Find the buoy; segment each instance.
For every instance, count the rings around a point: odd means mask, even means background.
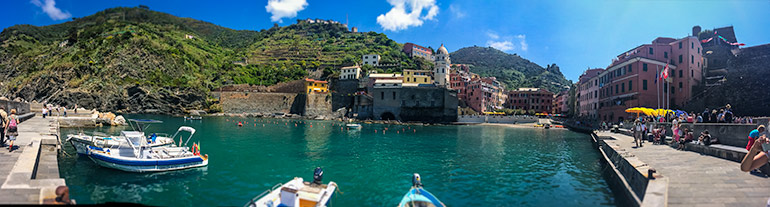
[[[255,128],[256,127],[256,123],[254,123]]]
[[[412,132],[416,133],[416,129],[412,129],[415,130]]]
[[[377,133],[377,130],[375,128],[374,132]]]
[[[237,125],[240,127],[242,127],[244,125],[240,122],[239,121]]]
[[[311,123],[310,127],[312,128],[313,126]]]

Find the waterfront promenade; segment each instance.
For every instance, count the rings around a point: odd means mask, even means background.
[[[64,179],[60,178],[57,159],[56,142],[56,136],[54,135],[57,131],[55,124],[55,120],[50,118],[43,119],[39,114],[19,124],[19,136],[13,145],[18,146],[10,153],[7,148],[0,149],[0,203],[5,204],[42,204],[44,199],[50,199],[55,197],[54,191],[57,186],[65,185]]]
[[[770,178],[755,175],[741,171],[739,167],[740,163],[689,151],[679,151],[667,145],[653,145],[649,142],[645,142],[644,146],[640,148],[634,148],[633,138],[626,135],[604,131],[595,133],[600,137],[612,137],[616,140],[607,139],[603,140],[608,144],[618,146],[625,151],[647,164],[652,168],[656,169],[657,173],[668,178],[668,191],[667,206],[766,206],[770,193]]]

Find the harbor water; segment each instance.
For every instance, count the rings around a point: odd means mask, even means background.
[[[324,169],[324,182],[333,181],[340,187],[330,205],[335,207],[354,206],[395,206],[410,187],[412,173],[420,173],[425,188],[449,206],[616,206],[623,205],[612,192],[602,175],[603,168],[598,152],[591,147],[590,136],[561,129],[515,128],[500,126],[426,126],[363,124],[360,130],[348,130],[341,122],[323,121],[221,117],[205,117],[201,120],[192,121],[177,117],[154,115],[128,115],[127,118],[146,118],[162,120],[163,124],[151,125],[147,131],[173,134],[179,126],[191,126],[198,130],[191,142],[200,142],[201,153],[209,155],[209,166],[201,168],[159,173],[129,173],[98,166],[85,156],[77,155],[73,147],[66,142],[64,148],[68,155],[60,155],[59,162],[60,175],[65,178],[72,197],[80,204],[115,202],[126,202],[160,206],[242,206],[250,199],[275,185],[297,177],[312,181],[312,170],[318,166]],[[117,134],[126,127],[104,127],[93,129],[62,129],[62,138],[70,133],[99,131],[108,134]],[[243,127],[236,126],[238,121],[243,122]]]

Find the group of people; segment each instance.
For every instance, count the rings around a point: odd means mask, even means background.
[[[49,104],[47,106],[45,105],[43,106],[42,111],[42,117],[45,118],[48,116],[50,116],[54,115],[53,112],[55,111],[57,116],[62,116],[62,114],[65,118],[67,115],[67,110],[66,106],[53,106]],[[78,108],[76,103],[74,110],[74,113],[77,113]]]
[[[19,121],[16,113],[16,109],[11,109],[9,114],[5,111],[5,107],[0,106],[0,147],[4,147],[8,146],[9,152],[13,151],[13,144],[16,139],[18,135],[18,125]],[[6,140],[10,144],[6,144]],[[7,135],[8,139],[5,139]]]
[[[666,138],[665,140],[667,129],[661,124],[656,124],[652,117],[640,117],[634,121],[631,130],[633,132],[635,147],[642,147],[645,140],[653,143],[654,144],[666,144]],[[677,149],[684,150],[685,143],[694,142],[700,145],[706,145],[706,146],[719,143],[718,139],[714,137],[706,130],[702,131],[696,141],[693,130],[681,124],[689,120],[684,116],[676,116],[671,121],[672,141],[678,143]],[[606,122],[601,125],[606,126]]]

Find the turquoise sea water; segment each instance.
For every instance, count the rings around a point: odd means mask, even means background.
[[[68,143],[63,147],[71,156],[60,155],[59,163],[60,173],[70,187],[72,196],[80,204],[115,202],[128,202],[162,206],[241,206],[253,197],[277,184],[299,176],[312,181],[312,169],[317,166],[324,167],[324,182],[336,181],[340,190],[332,200],[331,206],[395,206],[410,187],[412,173],[420,173],[425,188],[449,206],[622,206],[615,197],[604,179],[598,153],[592,149],[589,136],[560,129],[523,129],[495,126],[412,126],[364,124],[360,131],[340,129],[340,122],[222,117],[206,117],[201,121],[186,121],[179,117],[152,115],[128,115],[128,118],[148,118],[161,120],[166,123],[153,125],[147,131],[173,134],[179,126],[191,126],[198,130],[192,140],[201,142],[201,152],[210,156],[209,165],[205,168],[150,174],[129,173],[100,167],[84,156],[77,155]],[[124,127],[106,127],[95,129],[82,129],[87,132],[97,131],[118,134]],[[79,129],[62,129],[62,134],[76,133]],[[236,127],[237,121],[244,121],[244,127]]]

